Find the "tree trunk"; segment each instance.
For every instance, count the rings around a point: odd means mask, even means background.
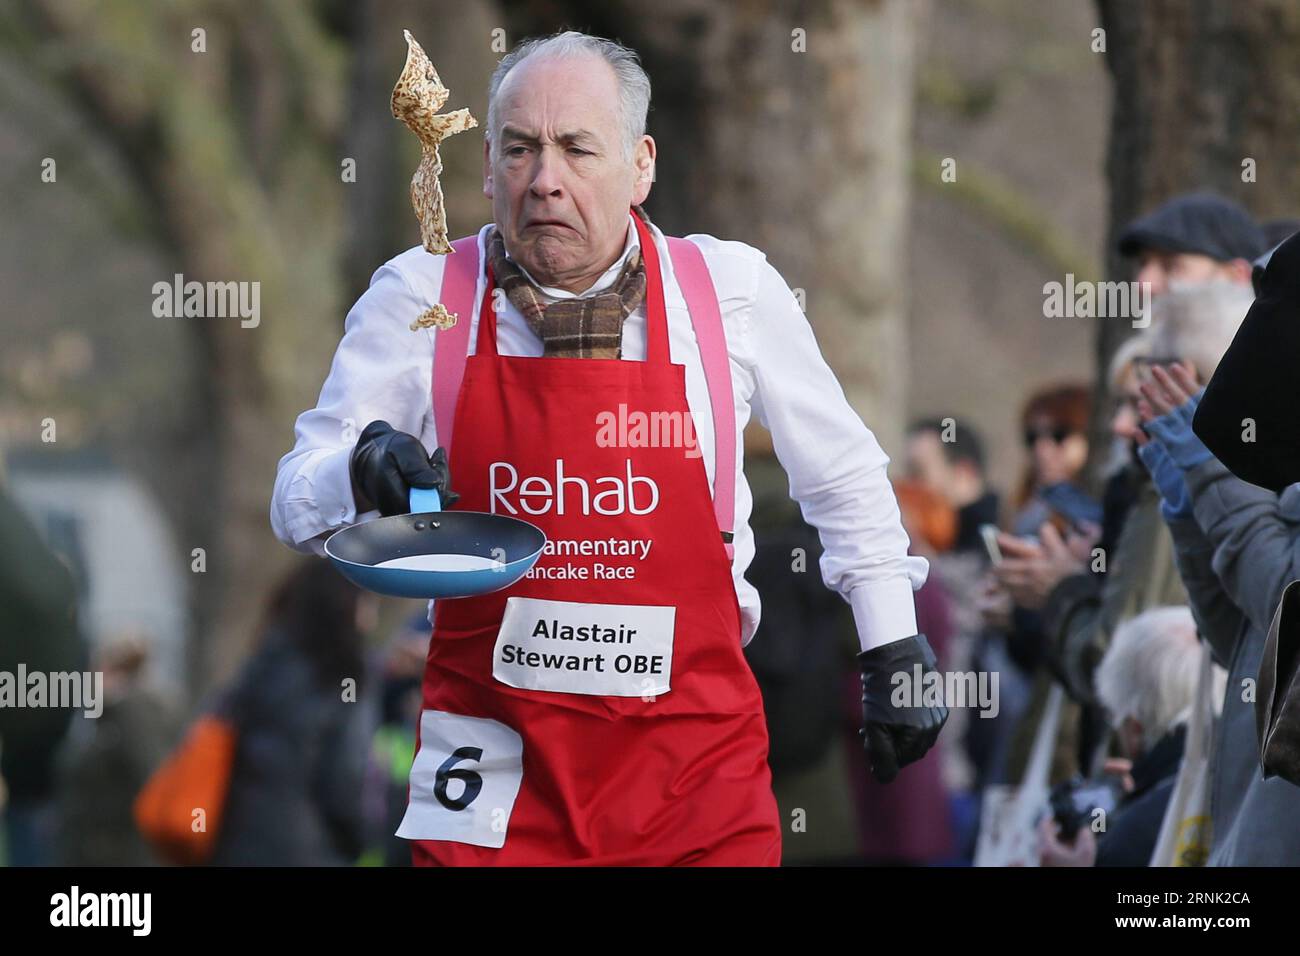
[[[111,146],[130,172],[156,238],[173,262],[162,279],[258,283],[261,319],[249,328],[237,317],[141,318],[142,327],[119,333],[148,335],[147,322],[184,322],[194,344],[188,391],[176,397],[189,423],[178,435],[137,434],[116,452],[121,466],[138,470],[176,525],[186,568],[194,548],[204,549],[205,571],[191,575],[191,686],[199,693],[230,672],[254,638],[269,590],[293,557],[272,539],[267,512],[277,461],[292,445],[294,416],[314,402],[340,335],[346,311],[381,262],[420,241],[407,187],[419,157],[418,144],[389,112],[389,94],[405,57],[404,26],[423,39],[458,99],[482,115],[492,57],[488,42],[496,17],[490,2],[443,4],[432,11],[416,0],[371,0],[360,9],[346,3],[239,5],[177,0],[164,11],[78,0],[28,0],[8,25],[7,47],[77,103],[86,132]],[[478,205],[478,214],[463,214],[464,199],[452,199],[453,222],[466,229],[478,226],[487,207],[478,185],[480,153],[466,140],[446,150],[448,190]],[[345,158],[357,160],[355,182],[342,177]],[[190,31],[204,29],[202,50]]]
[[[1114,238],[1127,222],[1180,192],[1209,189],[1241,203],[1262,220],[1300,215],[1300,6],[1292,0],[1144,0],[1098,0],[1101,24],[1105,31],[1107,64],[1113,77],[1114,103],[1107,169],[1111,186],[1107,269],[1114,278],[1129,279],[1132,267],[1114,253]],[[1130,323],[1098,319],[1097,350],[1100,392],[1111,355],[1132,330]],[[1243,172],[1244,161],[1254,160],[1254,181]]]
[[[256,325],[237,316],[140,318],[141,327],[122,334],[148,335],[148,322],[182,322],[193,335],[192,390],[176,399],[189,407],[188,427],[141,473],[175,522],[189,579],[194,626],[190,648],[190,684],[199,693],[229,671],[251,642],[270,587],[291,558],[287,551],[271,545],[267,508],[276,459],[287,449],[303,385],[326,363],[336,322],[341,194],[336,155],[340,116],[334,105],[342,80],[336,48],[318,24],[293,9],[213,8],[176,4],[165,17],[74,2],[31,2],[28,11],[57,56],[53,78],[81,104],[89,133],[112,145],[136,176],[142,205],[150,209],[160,243],[185,281],[256,283],[260,301]],[[139,451],[158,445],[158,436],[140,435],[136,446],[116,449],[123,467],[140,466]],[[203,24],[206,50],[193,49],[192,27]],[[203,568],[191,565],[196,547],[204,551]]]

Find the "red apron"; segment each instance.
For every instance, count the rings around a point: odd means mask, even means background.
[[[767,761],[768,743],[760,692],[741,651],[739,610],[727,552],[717,524],[702,457],[682,447],[648,447],[635,422],[687,422],[684,366],[671,364],[659,253],[646,225],[634,216],[647,268],[647,361],[498,356],[492,275],[482,300],[476,354],[467,358],[449,451],[462,509],[503,513],[533,522],[545,531],[549,546],[530,575],[508,589],[480,597],[436,602],[409,806],[398,834],[412,840],[416,865],[779,865],[781,832]]]

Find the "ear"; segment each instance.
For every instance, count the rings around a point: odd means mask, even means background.
[[[1224,264],[1230,279],[1236,283],[1250,285],[1252,280],[1253,264],[1243,258],[1236,258]]]
[[[633,188],[633,205],[641,205],[649,195],[652,187],[655,173],[656,145],[652,137],[647,135],[642,137],[635,147],[633,161],[636,172]]]
[[[491,156],[490,143],[485,135],[484,140],[483,169],[483,193],[486,198],[493,199],[493,186]]]

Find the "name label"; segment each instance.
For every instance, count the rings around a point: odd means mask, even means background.
[[[494,650],[493,675],[499,681],[515,688],[591,695],[653,698],[669,692],[676,608],[671,606],[592,604],[517,597],[509,597]]]

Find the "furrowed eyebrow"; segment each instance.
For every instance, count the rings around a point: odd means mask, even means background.
[[[539,141],[534,135],[522,129],[507,124],[502,127],[502,139],[505,140],[509,139],[532,143]]]
[[[532,144],[538,143],[539,139],[535,134],[507,124],[502,127],[502,141],[514,141]],[[585,129],[579,129],[574,131],[560,134],[556,141],[568,144],[584,143],[593,144],[599,141],[593,132]]]

